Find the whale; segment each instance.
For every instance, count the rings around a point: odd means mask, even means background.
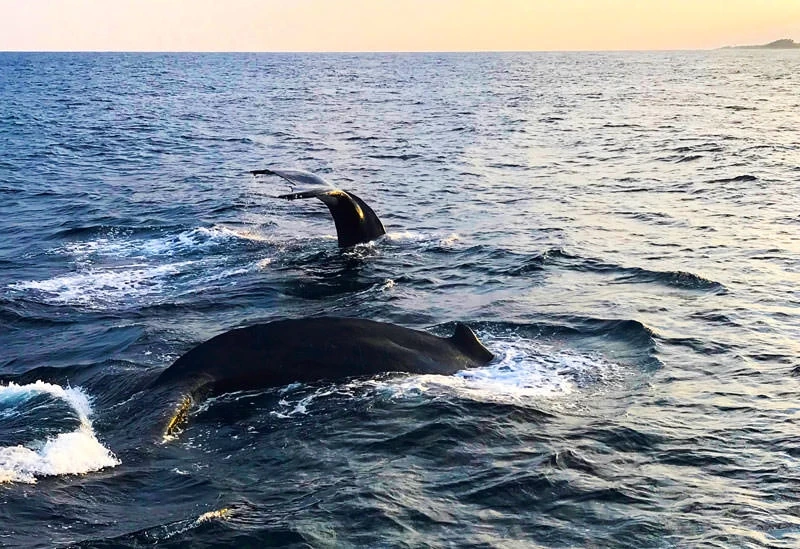
[[[422,374],[448,374],[489,363],[494,357],[466,324],[457,322],[452,336],[444,337],[390,323],[347,317],[313,317],[294,319],[284,319],[230,330],[201,343],[181,356],[159,375],[153,384],[158,385],[180,383],[196,387],[206,386],[216,393],[284,386],[295,382],[308,383],[316,381],[368,376],[386,372],[402,372]]]
[[[312,185],[324,187],[304,191],[278,195],[277,198],[289,200],[316,198],[323,202],[328,208],[336,226],[338,244],[340,248],[349,248],[356,245],[370,242],[378,238],[386,233],[384,226],[372,208],[354,193],[336,188],[323,178],[310,172],[296,169],[260,169],[249,172],[254,176],[265,175],[272,175],[277,176],[287,181],[291,184]]]
[[[181,389],[182,399],[165,430],[165,435],[169,435],[185,422],[190,407],[198,399],[229,392],[287,386],[291,384],[364,377],[393,372],[448,375],[463,370],[488,364],[494,357],[467,325],[457,322],[452,336],[444,337],[390,323],[357,318],[337,317],[312,317],[295,319],[285,319],[233,329],[211,338],[186,352],[165,369],[151,384],[151,388],[176,387]]]

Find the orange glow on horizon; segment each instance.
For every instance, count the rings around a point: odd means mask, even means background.
[[[768,42],[780,38],[800,39],[800,0],[449,0],[110,0],[0,0],[0,50],[61,51],[477,51],[697,49]]]

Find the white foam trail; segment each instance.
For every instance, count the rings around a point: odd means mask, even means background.
[[[309,394],[299,385],[291,385],[283,390],[278,409],[271,414],[283,418],[309,414],[317,400],[333,396],[374,398],[376,393],[392,399],[417,397],[421,395],[432,398],[454,396],[475,401],[517,405],[536,404],[545,399],[549,401],[569,398],[580,390],[600,388],[619,380],[624,376],[625,368],[597,356],[580,354],[569,350],[556,350],[533,340],[522,338],[500,339],[481,333],[481,339],[497,358],[487,366],[461,371],[453,375],[416,375],[392,377],[387,379],[355,380],[342,385],[333,384],[320,387]]]
[[[199,293],[207,290],[216,283],[231,278],[257,270],[264,270],[260,265],[266,260],[261,260],[250,265],[243,267],[223,270],[217,273],[211,272],[204,276],[198,277],[194,282],[195,285],[191,288],[177,294],[183,296]],[[270,260],[264,265],[268,265]],[[235,282],[230,283],[235,285]]]
[[[396,241],[408,241],[417,242],[431,239],[431,234],[423,233],[415,231],[406,230],[404,231],[397,231],[389,232],[385,235],[389,240]]]
[[[132,265],[111,269],[93,269],[42,280],[21,281],[9,284],[10,289],[39,293],[50,303],[75,305],[91,308],[95,308],[125,300],[133,296],[144,297],[161,294],[168,279],[186,272],[195,262],[185,261],[158,266]]]
[[[93,256],[127,257],[142,258],[160,256],[171,256],[214,247],[224,245],[231,240],[245,240],[257,242],[265,242],[270,239],[255,231],[234,229],[220,225],[215,225],[210,227],[200,227],[180,232],[176,235],[170,235],[147,239],[130,239],[113,236],[84,242],[73,242],[56,249],[54,253],[61,253],[73,256],[79,261],[87,261]]]
[[[271,261],[270,257],[245,266],[220,270],[221,261],[207,260],[187,261],[155,266],[133,265],[103,269],[92,269],[41,280],[20,281],[9,284],[9,289],[32,293],[34,298],[51,304],[75,306],[95,310],[132,304],[155,303],[168,296],[185,295],[205,291],[209,288],[252,271],[264,270]],[[190,288],[181,290],[187,283],[188,274],[192,276]]]
[[[597,356],[583,355],[567,350],[555,350],[534,341],[522,338],[510,340],[502,340],[483,337],[484,341],[497,357],[492,363],[483,367],[460,371],[452,376],[428,375],[395,380],[392,387],[398,395],[411,394],[437,394],[441,392],[454,393],[460,397],[478,401],[523,404],[540,400],[566,397],[580,390],[605,384],[619,378],[622,373],[622,367]]]
[[[209,286],[254,270],[262,270],[268,266],[270,259],[264,259],[253,265],[224,269],[228,263],[227,244],[232,240],[266,241],[266,237],[250,230],[239,230],[217,225],[186,230],[176,235],[147,239],[128,239],[116,235],[87,242],[70,243],[52,252],[73,256],[78,270],[43,280],[26,280],[9,283],[8,289],[33,294],[35,299],[51,304],[75,306],[90,309],[101,309],[134,303],[139,304],[156,301],[161,297],[175,294],[182,295],[179,289],[186,284],[190,274],[194,286],[183,294],[202,291]],[[179,257],[198,251],[210,251],[202,257],[178,261]],[[163,260],[174,256],[175,260],[166,264]]]
[[[57,435],[30,447],[21,445],[0,447],[0,483],[11,482],[36,483],[36,477],[71,474],[81,474],[119,465],[120,461],[112,453],[97,440],[89,417],[92,412],[89,397],[79,388],[64,388],[58,385],[38,381],[32,384],[20,385],[13,383],[0,387],[0,402],[9,401],[18,401],[17,405],[23,405],[25,400],[36,394],[47,393],[66,402],[77,414],[80,424],[75,431]]]

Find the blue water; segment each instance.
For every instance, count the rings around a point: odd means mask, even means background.
[[[0,545],[7,547],[275,546],[280,547],[796,547],[800,541],[800,335],[800,94],[800,58],[795,51],[721,51],[702,52],[608,53],[298,55],[288,54],[0,54],[0,527]],[[498,358],[489,366],[451,376],[394,375],[222,395],[193,408],[183,433],[165,440],[160,430],[176,402],[160,402],[142,388],[191,346],[233,327],[276,319],[322,314],[359,316],[447,335],[456,320],[470,324]],[[342,252],[324,204],[275,200],[288,187],[278,179],[253,178],[247,170],[268,167],[303,167],[364,198],[381,217],[389,234],[377,242]]]

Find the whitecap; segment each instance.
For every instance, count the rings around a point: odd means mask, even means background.
[[[273,261],[273,258],[268,257],[260,260],[256,263],[256,269],[259,270],[264,270],[268,269],[271,265]]]
[[[396,285],[395,281],[392,279],[386,279],[386,281],[380,286],[379,290],[385,292],[393,289]]]
[[[73,474],[82,474],[121,464],[109,449],[103,446],[96,437],[89,418],[92,413],[89,397],[79,388],[63,387],[57,385],[38,381],[32,384],[18,385],[12,382],[0,387],[0,401],[17,406],[24,406],[27,399],[37,394],[46,393],[67,403],[77,416],[80,423],[76,430],[23,446],[0,446],[0,483],[11,482],[36,483],[37,477]]]

